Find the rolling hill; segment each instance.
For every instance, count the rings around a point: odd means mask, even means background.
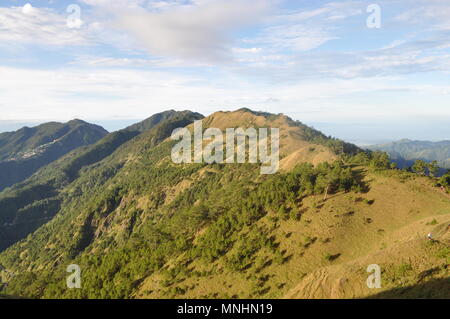
[[[285,116],[240,109],[234,112],[217,112],[203,119],[203,128],[254,128],[271,127],[280,129],[280,172],[272,175],[260,175],[260,164],[175,164],[171,159],[171,151],[176,142],[168,138],[174,128],[183,127],[193,130],[192,122],[203,117],[195,113],[186,113],[160,122],[117,147],[100,161],[88,162],[63,182],[52,186],[59,201],[52,218],[25,237],[0,253],[0,274],[4,283],[1,294],[35,298],[292,298],[437,297],[449,298],[441,287],[448,282],[450,205],[449,193],[436,187],[434,179],[399,170],[389,169],[389,160],[383,153],[365,152],[353,145],[329,137]],[[62,179],[51,172],[63,172],[71,160],[67,157],[42,170],[27,182],[34,187]],[[82,268],[82,289],[66,289],[66,267],[75,263]],[[365,284],[367,276],[366,267],[378,263],[382,269],[383,285],[381,289],[369,289]],[[435,241],[426,241],[428,231],[434,234]],[[11,208],[11,215],[19,213]],[[41,199],[29,204],[37,205]]]

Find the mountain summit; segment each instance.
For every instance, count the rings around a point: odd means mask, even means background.
[[[101,127],[79,120],[73,120],[66,123],[49,122],[32,128],[26,127],[14,132],[0,133],[0,191],[5,188],[24,180],[33,174],[40,168],[56,160],[62,156],[79,147],[93,144],[105,136],[108,132]]]

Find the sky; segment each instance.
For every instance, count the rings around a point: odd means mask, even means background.
[[[15,129],[22,125],[50,121],[66,121],[77,118],[104,125],[106,129],[114,130],[168,109],[182,110],[189,109],[207,115],[220,110],[233,110],[244,107],[274,113],[283,113],[332,135],[363,145],[404,138],[436,140],[450,139],[450,0],[373,0],[369,1],[275,0],[37,0],[0,0],[0,132]]]

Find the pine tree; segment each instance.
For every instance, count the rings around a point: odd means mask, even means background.
[[[425,175],[426,171],[427,165],[423,160],[417,160],[412,167],[413,171],[421,175]]]
[[[428,164],[428,169],[430,176],[434,177],[439,170],[439,167],[437,161],[434,161]]]

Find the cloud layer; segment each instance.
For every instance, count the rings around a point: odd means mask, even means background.
[[[166,10],[162,12],[150,12],[141,10],[118,15],[117,25],[131,34],[144,46],[148,49],[150,54],[158,56],[171,56],[192,61],[214,62],[230,60],[230,48],[233,42],[232,33],[259,21],[269,8],[269,2],[265,0],[257,0],[249,2],[234,0],[227,1],[212,1],[189,6],[179,6],[172,10]]]
[[[245,106],[272,112],[285,112],[299,119],[314,121],[323,120],[344,121],[368,119],[380,120],[398,120],[410,117],[425,118],[450,118],[448,105],[450,94],[450,15],[448,0],[378,0],[382,10],[382,29],[368,30],[366,8],[372,1],[347,0],[334,2],[289,0],[89,0],[69,1],[81,4],[82,12],[79,28],[68,28],[66,5],[43,7],[33,3],[20,8],[15,1],[12,6],[0,5],[0,106],[2,119],[68,119],[74,117],[90,119],[111,118],[141,118],[168,108],[193,108],[206,114],[219,109],[233,109]]]

